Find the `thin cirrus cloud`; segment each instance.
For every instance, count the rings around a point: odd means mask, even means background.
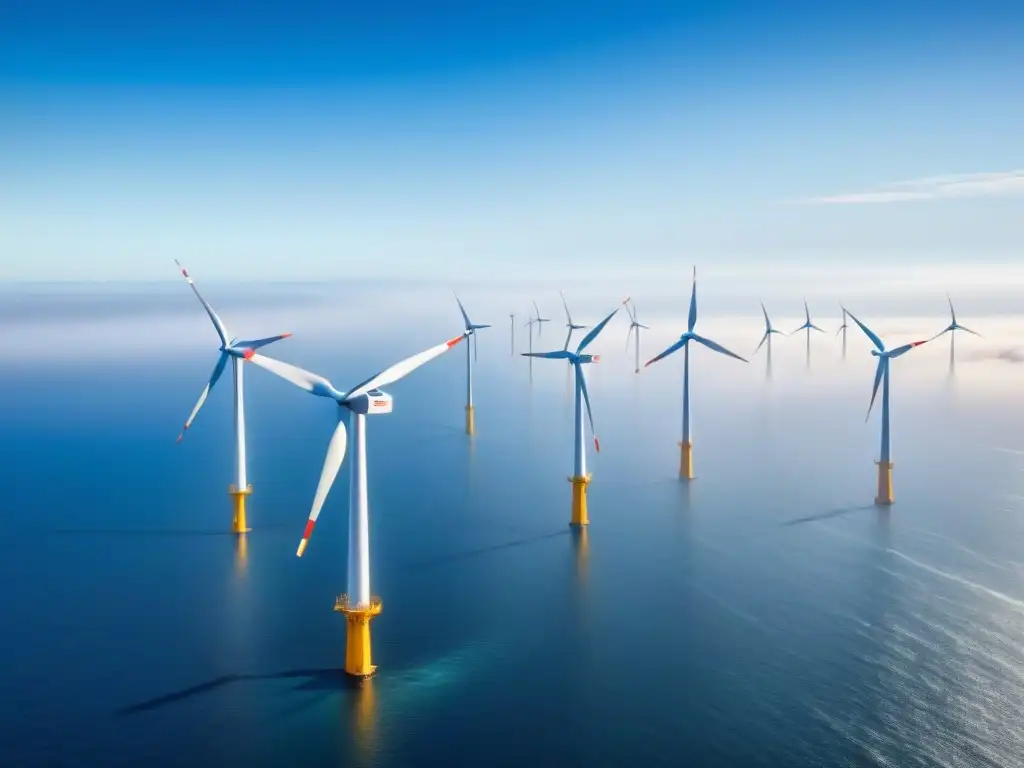
[[[977,173],[933,177],[892,183],[862,192],[808,198],[805,202],[816,204],[854,204],[885,203],[962,198],[1003,197],[1024,194],[1024,170]]]

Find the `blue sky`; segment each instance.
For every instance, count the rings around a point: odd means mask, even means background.
[[[824,3],[516,3],[498,9],[462,2],[368,8],[340,3],[178,3],[150,9],[140,3],[5,3],[0,19],[0,280],[178,279],[170,260],[176,256],[205,278],[302,279],[405,276],[494,278],[589,271],[596,275],[685,264],[852,263],[1018,263],[1024,242],[1024,147],[1024,11],[1010,4],[864,3],[836,8]]]

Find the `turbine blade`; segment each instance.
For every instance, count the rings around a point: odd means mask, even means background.
[[[628,350],[631,339],[635,325],[631,324],[627,332],[626,346],[627,352]]]
[[[203,298],[186,268],[175,258],[175,262],[179,268],[182,274],[205,309],[219,336],[222,344],[226,346],[229,340],[227,331],[223,323],[207,301]]]
[[[711,349],[720,353],[734,358],[747,363],[749,361],[732,352],[715,342],[693,333],[693,339]]]
[[[886,362],[886,357],[880,357],[876,371],[871,399],[865,421],[869,419],[872,408],[876,398],[879,386],[881,382]]]
[[[403,360],[376,374],[357,386],[344,399],[349,400],[376,388],[396,382],[410,373],[414,370],[444,353],[467,337],[463,334]]]
[[[567,350],[568,345],[571,338],[573,328],[570,326],[568,330],[564,345],[562,350]]]
[[[523,356],[550,359],[572,359],[573,355],[572,353],[565,350],[559,350],[561,351],[543,352],[539,352],[519,353]]]
[[[958,324],[957,329],[967,332],[978,337],[983,337],[980,333]]]
[[[457,301],[460,311],[464,319],[465,329],[466,331],[472,330],[472,324],[464,307],[461,302],[459,298],[456,293],[455,297]]]
[[[947,299],[949,304],[953,326],[957,324],[955,312],[950,296],[947,292]]]
[[[847,310],[847,315],[854,320],[861,329],[869,338],[879,351],[885,351],[884,344],[878,336],[866,326],[855,316]]]
[[[177,442],[181,442],[185,433],[190,427],[195,418],[207,399],[209,394],[221,376],[225,368],[226,363],[229,356],[226,352],[222,352],[219,357],[212,374],[201,394],[197,402],[185,423],[182,431],[177,438]]]
[[[807,325],[809,326],[811,325],[811,321],[809,313],[808,305],[806,299],[804,299],[805,311],[805,316]]]
[[[576,373],[579,378],[581,391],[583,395],[589,421],[596,451],[600,453],[600,446],[598,438],[595,431],[590,402],[585,378],[582,367],[578,362],[574,365]]]
[[[318,517],[328,494],[336,478],[344,459],[347,446],[347,434],[344,416],[339,421],[330,441],[308,520],[296,554],[301,557],[305,550]]]
[[[616,308],[606,317],[592,329],[588,332],[579,345],[576,353],[579,354],[594,340],[617,312],[619,308]]]
[[[691,296],[688,319],[688,330],[692,332],[697,321],[696,279],[696,268],[694,265],[693,270],[693,278]]]
[[[771,325],[769,317],[763,302],[762,301],[761,305],[767,329],[771,329]]]
[[[685,336],[658,355],[645,363],[645,367],[646,367],[670,355],[687,344],[691,336]]]
[[[895,358],[900,356],[911,350],[913,348],[926,343],[926,341],[917,341],[899,347],[887,353],[889,358]]]
[[[572,325],[572,320],[571,315],[568,308],[566,300],[562,291],[559,291],[560,296],[563,304],[569,325]]]
[[[257,353],[245,358],[250,362],[275,374],[281,378],[304,390],[316,395],[333,399],[340,399],[343,395],[325,378],[293,365]]]
[[[766,330],[766,331],[757,347],[752,355],[756,355],[759,350],[764,344],[768,339],[770,335],[770,332]]]
[[[634,312],[630,309],[628,296],[627,299],[623,301],[623,303],[627,310],[627,314],[629,315],[631,323],[636,322],[636,318]]]
[[[812,323],[809,327],[814,330],[824,333],[823,329],[813,324]]]
[[[237,341],[232,346],[237,348],[250,349],[257,349],[275,342],[281,340],[291,337],[292,333],[285,333],[275,336],[261,339]]]

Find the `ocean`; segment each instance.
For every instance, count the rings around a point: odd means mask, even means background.
[[[952,364],[947,334],[892,363],[892,429],[896,504],[887,510],[873,506],[880,408],[865,421],[875,363],[867,340],[851,323],[844,356],[837,308],[819,319],[808,360],[803,336],[774,339],[770,378],[763,349],[745,364],[697,347],[690,355],[695,481],[678,480],[682,354],[634,373],[622,310],[589,350],[603,357],[586,370],[602,452],[589,451],[591,525],[581,533],[569,529],[573,389],[565,362],[524,359],[510,349],[509,301],[462,295],[481,331],[475,380],[476,436],[463,435],[464,344],[390,387],[395,412],[368,420],[371,588],[384,604],[372,627],[376,677],[354,686],[343,673],[345,628],[332,603],[345,590],[348,480],[347,459],[303,558],[295,556],[335,418],[335,408],[252,365],[246,369],[251,534],[228,534],[233,457],[230,375],[222,379],[181,445],[174,442],[216,359],[217,338],[184,283],[142,295],[96,288],[74,299],[40,288],[7,303],[0,384],[0,436],[5,447],[0,479],[0,687],[0,764],[12,766],[335,765],[466,765],[1007,766],[1024,764],[1024,392],[1023,315],[959,309],[960,320],[985,338],[958,335]],[[343,390],[391,363],[461,332],[457,307],[442,290],[411,306],[398,289],[316,288],[318,299],[206,287],[199,284],[234,333],[248,337],[295,331],[265,352],[326,376]],[[721,316],[702,302],[698,331],[749,358],[763,330],[759,306]],[[938,331],[949,322],[941,295],[933,312],[884,317],[857,313],[893,346]],[[685,330],[686,285],[677,304],[642,316],[646,360]],[[561,349],[565,324],[555,292],[540,297],[549,322],[533,349]],[[610,293],[581,300],[573,319],[592,325],[622,298]],[[797,296],[775,324],[787,331],[804,320]],[[525,297],[516,319],[516,353],[527,348]]]

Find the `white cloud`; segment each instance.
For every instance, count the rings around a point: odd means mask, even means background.
[[[1013,171],[977,173],[932,177],[891,183],[863,192],[808,198],[805,202],[821,204],[854,204],[899,202],[921,200],[1010,196],[1024,193],[1024,169]]]

